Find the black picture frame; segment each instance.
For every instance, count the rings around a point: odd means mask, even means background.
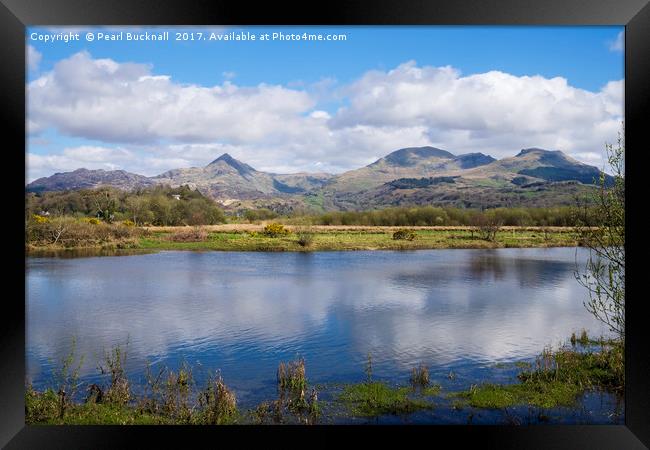
[[[472,443],[483,446],[502,448],[606,449],[643,448],[650,446],[650,389],[650,361],[643,345],[645,332],[643,306],[646,297],[641,290],[641,266],[633,261],[639,260],[643,248],[633,243],[640,239],[641,208],[627,207],[627,257],[632,261],[627,272],[625,425],[447,426],[377,427],[200,427],[26,426],[24,420],[25,330],[24,286],[19,261],[24,261],[24,245],[18,237],[24,230],[23,215],[25,159],[17,150],[25,144],[25,27],[36,25],[211,25],[219,24],[336,25],[366,24],[445,25],[625,25],[625,127],[627,152],[626,165],[626,191],[633,204],[642,203],[643,166],[640,161],[650,120],[650,5],[647,0],[503,0],[499,2],[483,0],[430,1],[332,0],[320,3],[231,1],[219,0],[168,1],[144,0],[130,1],[68,0],[0,0],[2,65],[0,78],[3,93],[2,122],[5,128],[5,156],[11,163],[3,168],[12,178],[5,186],[12,210],[5,215],[7,244],[12,257],[5,269],[5,278],[18,287],[13,295],[4,295],[1,352],[0,444],[9,448],[116,448],[137,446],[140,439],[145,438],[146,446],[187,446],[199,435],[215,445],[222,443],[223,436],[236,434],[238,439],[276,436],[287,439],[286,432],[298,433],[299,442],[315,432],[323,436],[318,443],[337,442],[334,432],[357,432],[384,440],[387,433],[407,433],[413,437],[439,443],[441,438],[451,439],[452,445]]]

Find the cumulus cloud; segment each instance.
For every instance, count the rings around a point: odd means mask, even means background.
[[[355,81],[342,86],[332,80],[325,80],[314,89],[306,84],[239,86],[228,80],[213,86],[177,83],[170,75],[155,73],[151,65],[94,58],[86,51],[57,62],[52,70],[28,84],[28,127],[31,134],[52,126],[57,132],[129,150],[132,159],[117,161],[109,151],[103,161],[75,160],[71,152],[33,159],[43,168],[45,163],[59,171],[91,164],[121,164],[124,169],[152,176],[172,168],[205,165],[225,151],[260,170],[282,173],[305,171],[341,172],[368,164],[396,149],[411,146],[432,145],[458,153],[478,151],[500,158],[513,155],[525,146],[559,149],[589,164],[601,162],[605,143],[614,141],[623,121],[624,80],[611,81],[595,93],[574,87],[563,77],[517,76],[498,71],[463,76],[456,68],[420,66],[412,60],[387,71],[368,71]],[[335,110],[325,107],[333,102],[342,106]]]
[[[264,84],[254,87],[239,87],[228,82],[210,87],[176,83],[168,76],[153,76],[149,65],[130,63],[118,63],[110,59],[94,59],[85,51],[57,63],[52,71],[33,81],[29,86],[29,118],[37,123],[46,122],[66,134],[111,142],[155,142],[161,139],[192,142],[203,142],[217,140],[238,143],[244,143],[277,134],[278,130],[293,126],[302,114],[314,106],[307,93]]]
[[[600,92],[591,92],[570,86],[565,78],[557,77],[550,79],[539,76],[516,76],[499,71],[463,76],[452,67],[418,67],[413,60],[387,72],[370,71],[347,88],[350,105],[339,110],[331,122],[332,127],[343,128],[361,124],[374,127],[392,127],[421,126],[426,128],[431,141],[445,148],[464,151],[488,151],[501,158],[524,146],[536,146],[563,150],[568,152],[591,151],[602,148],[604,141],[612,136],[611,131],[619,128],[623,113],[623,81],[609,82]]]
[[[35,49],[32,45],[27,45],[27,61],[28,69],[32,71],[38,70],[39,65],[42,58],[42,54]]]
[[[619,52],[623,52],[624,50],[624,31],[620,31],[622,32],[619,32],[615,40],[614,40],[609,43],[609,47],[610,51]]]
[[[32,181],[43,176],[48,176],[56,172],[77,170],[79,168],[112,170],[123,169],[138,161],[138,158],[134,152],[121,148],[112,148],[93,146],[79,146],[75,147],[65,148],[61,153],[44,155],[31,152],[27,153],[26,161],[28,172],[28,181]]]

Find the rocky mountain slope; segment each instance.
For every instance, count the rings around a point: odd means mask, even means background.
[[[589,189],[599,179],[601,172],[595,167],[578,162],[560,151],[552,151],[535,148],[523,149],[515,156],[498,160],[481,153],[455,154],[433,147],[411,147],[397,150],[364,167],[336,175],[317,173],[276,174],[259,171],[227,154],[222,155],[204,167],[174,169],[153,177],[146,177],[120,170],[112,171],[80,169],[39,179],[25,186],[28,191],[62,190],[106,186],[129,189],[163,183],[173,187],[187,185],[212,198],[226,208],[235,209],[267,207],[283,213],[298,209],[317,211],[377,208],[387,206],[432,204],[477,207],[512,206],[544,206],[572,203],[575,196]],[[609,183],[612,177],[606,176]]]

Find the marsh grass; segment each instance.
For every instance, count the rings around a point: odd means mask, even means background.
[[[354,415],[366,416],[377,416],[387,414],[397,415],[406,414],[420,410],[433,408],[433,404],[430,402],[421,398],[412,398],[408,395],[412,393],[412,389],[408,387],[393,387],[381,381],[371,381],[345,386],[338,399],[346,404],[350,410]]]
[[[236,423],[239,413],[237,407],[236,395],[226,386],[220,374],[218,374],[213,378],[209,378],[207,388],[199,394],[199,404],[201,411],[198,415],[198,423],[209,425],[219,425]]]
[[[315,387],[308,389],[304,357],[288,362],[280,362],[277,372],[278,394],[278,399],[265,407],[267,412],[263,413],[263,407],[255,412],[258,419],[261,418],[272,417],[276,423],[282,423],[288,420],[296,420],[300,423],[309,424],[315,423],[320,415],[320,408],[318,400],[318,393]]]
[[[107,377],[105,385],[88,385],[85,401],[75,401],[75,393],[80,389],[79,370],[83,358],[76,358],[74,340],[70,353],[61,360],[52,387],[38,392],[28,382],[25,393],[25,419],[27,424],[195,424],[216,425],[242,423],[277,424],[313,424],[321,421],[323,415],[338,411],[356,416],[373,417],[384,415],[404,415],[436,407],[433,400],[440,395],[441,386],[431,382],[428,368],[421,364],[413,369],[407,386],[392,385],[373,379],[373,359],[369,353],[364,369],[367,380],[356,384],[337,384],[333,401],[321,402],[317,388],[308,385],[305,360],[301,358],[279,364],[277,374],[277,399],[266,400],[244,414],[239,412],[235,392],[228,387],[218,371],[209,373],[207,382],[201,389],[196,385],[193,367],[184,362],[175,371],[162,366],[154,370],[148,363],[142,395],[134,395],[126,373],[127,351],[118,345],[105,353],[103,361],[97,368]],[[457,410],[466,406],[488,409],[504,409],[517,405],[544,408],[575,405],[581,394],[589,390],[602,390],[622,395],[624,388],[624,351],[622,343],[606,339],[595,340],[587,337],[589,346],[579,349],[566,346],[557,349],[545,348],[533,363],[519,364],[518,384],[472,384],[468,390],[448,394],[452,407]],[[455,374],[451,371],[447,377],[455,380]]]
[[[420,388],[425,388],[430,385],[429,370],[425,365],[421,364],[418,366],[413,368],[410,379],[411,384],[414,389],[419,387]]]
[[[280,361],[277,372],[277,376],[278,386],[280,390],[285,391],[298,392],[302,391],[306,388],[305,363],[303,358],[286,363]]]
[[[623,345],[618,342],[602,340],[600,351],[580,351],[565,347],[554,350],[546,347],[532,366],[516,375],[520,383],[503,385],[489,384],[474,385],[468,390],[452,395],[465,400],[472,406],[479,408],[503,408],[515,405],[527,405],[545,408],[561,406],[574,406],[580,394],[588,390],[604,390],[620,395],[624,390],[624,356]],[[577,342],[591,342],[583,334]]]
[[[125,371],[125,366],[127,355],[128,341],[124,350],[119,344],[109,351],[105,351],[103,363],[97,366],[101,374],[109,377],[109,385],[105,392],[95,385],[95,395],[91,395],[95,402],[100,399],[108,403],[122,406],[128,404],[132,397],[130,384]]]

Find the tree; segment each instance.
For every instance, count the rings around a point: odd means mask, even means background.
[[[495,241],[497,233],[500,229],[502,225],[502,221],[496,217],[495,213],[491,212],[480,213],[473,216],[471,222],[478,233],[481,239],[489,241]]]
[[[96,212],[96,216],[107,222],[112,222],[116,208],[116,194],[109,189],[100,189],[89,192],[87,196],[94,208]]]
[[[137,225],[144,222],[145,216],[148,209],[148,202],[146,198],[142,196],[135,195],[126,198],[125,203],[126,209],[135,224]]]
[[[614,177],[614,183],[607,182],[605,172],[601,173],[597,191],[592,196],[594,207],[592,211],[580,210],[580,215],[578,231],[582,245],[589,249],[589,255],[584,271],[576,271],[576,279],[589,290],[589,299],[584,303],[587,310],[603,323],[623,341],[625,336],[625,199],[624,158],[625,146],[623,133],[619,133],[616,148],[611,144],[606,144],[607,157]]]

